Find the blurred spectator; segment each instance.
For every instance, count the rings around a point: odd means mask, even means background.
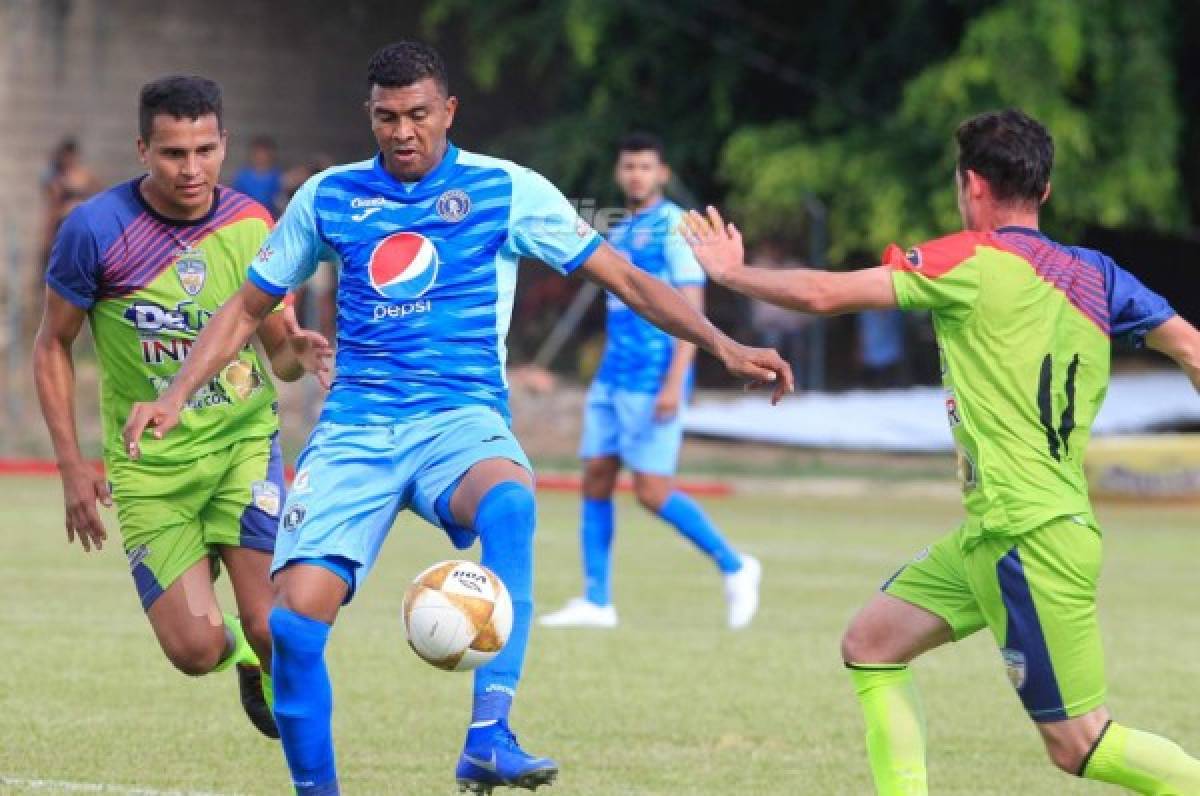
[[[277,217],[280,211],[281,192],[283,187],[283,173],[277,164],[277,149],[274,140],[267,136],[257,136],[250,142],[249,163],[236,173],[232,183],[232,187],[258,201]]]
[[[863,384],[868,387],[883,388],[900,386],[904,382],[906,330],[904,313],[897,309],[864,311],[858,314],[859,351],[863,372]]]
[[[809,328],[815,319],[811,315],[756,300],[750,299],[750,323],[758,344],[776,349],[791,365],[798,380],[798,386],[804,387],[802,375],[807,372],[806,359],[809,343]],[[805,267],[804,263],[788,257],[783,247],[771,240],[760,244],[753,251],[750,264],[759,267],[781,269]]]
[[[100,189],[101,185],[95,174],[81,162],[77,141],[71,137],[63,139],[51,153],[50,160],[41,182],[45,201],[45,211],[40,259],[40,269],[45,267],[54,238],[63,219],[77,206]]]

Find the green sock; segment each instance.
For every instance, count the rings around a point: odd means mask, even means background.
[[[239,618],[227,613],[223,614],[226,632],[228,652],[217,665],[213,671],[220,672],[225,671],[235,664],[243,664],[255,666],[260,665],[256,654],[246,639]]]
[[[847,664],[863,711],[867,726],[866,741],[870,764],[878,796],[925,796],[928,792],[925,758],[926,737],[924,715],[911,673],[906,665],[869,665]]]
[[[268,707],[273,713],[274,709],[274,698],[273,681],[271,675],[265,670],[261,672],[261,681],[263,694]]]
[[[1085,762],[1080,775],[1086,778],[1121,785],[1135,792],[1155,796],[1197,796],[1200,792],[1200,761],[1188,755],[1175,743],[1165,738],[1110,722]]]

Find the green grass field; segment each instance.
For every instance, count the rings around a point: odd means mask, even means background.
[[[550,794],[870,794],[857,705],[837,655],[840,630],[853,611],[900,562],[955,524],[960,511],[953,501],[869,499],[728,499],[707,501],[713,514],[735,539],[765,562],[764,606],[754,627],[737,635],[724,630],[719,577],[705,561],[628,501],[620,503],[615,590],[623,625],[615,632],[535,630],[514,723],[528,749],[557,757],[563,772]],[[240,712],[232,674],[188,681],[163,660],[141,614],[118,544],[92,557],[64,544],[58,484],[49,478],[0,480],[0,792],[285,794],[289,791],[280,749],[255,733]],[[347,794],[450,794],[469,696],[470,676],[442,673],[421,663],[404,645],[397,615],[405,582],[426,564],[454,555],[439,533],[408,514],[400,520],[370,581],[340,621],[330,645],[341,775]],[[1200,752],[1195,710],[1200,624],[1194,605],[1200,544],[1195,508],[1104,507],[1109,546],[1101,597],[1114,710],[1125,722],[1169,735]],[[1008,683],[990,637],[981,635],[924,659],[915,667],[930,717],[930,787],[937,794],[1078,794],[1111,792],[1052,771]],[[537,592],[540,610],[551,609],[579,589],[574,497],[548,493],[541,498]]]

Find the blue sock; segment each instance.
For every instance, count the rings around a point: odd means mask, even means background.
[[[275,693],[274,711],[285,755],[298,796],[337,796],[338,790],[331,725],[332,690],[324,659],[324,650],[330,630],[330,625],[277,606],[268,615],[273,642],[272,671]]]
[[[513,603],[513,627],[507,644],[497,657],[477,670],[475,677],[472,722],[506,721],[521,673],[532,619],[533,540],[536,518],[534,495],[523,485],[509,480],[494,486],[478,503],[473,529],[479,534],[482,545],[482,564],[490,569],[505,583]]]
[[[742,565],[740,556],[733,550],[696,501],[679,491],[673,491],[659,511],[659,516],[674,527],[700,550],[711,557],[724,575],[739,571]]]
[[[582,504],[581,543],[585,582],[585,598],[596,605],[608,605],[611,601],[610,576],[611,550],[614,532],[614,505],[611,499],[594,499],[585,497]]]

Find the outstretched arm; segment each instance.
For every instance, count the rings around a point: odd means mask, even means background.
[[[860,310],[893,308],[898,305],[889,268],[879,267],[841,273],[810,269],[792,269],[780,270],[748,267],[744,263],[744,249],[740,233],[732,223],[726,223],[715,208],[709,207],[707,217],[692,210],[685,219],[683,232],[698,261],[712,280],[730,289],[778,306],[821,315],[833,315]]]
[[[1148,347],[1164,353],[1176,362],[1186,373],[1198,392],[1200,392],[1200,332],[1186,320],[1177,315],[1163,323],[1146,335],[1145,341]]]
[[[155,436],[160,439],[179,422],[179,413],[188,398],[212,378],[235,357],[283,297],[267,293],[248,280],[220,309],[200,334],[181,368],[166,391],[155,402],[134,404],[122,434],[128,455],[136,460],[140,455],[139,441],[147,428],[153,426]]]
[[[734,341],[716,328],[675,289],[634,266],[607,244],[601,244],[580,267],[587,277],[616,295],[632,310],[673,336],[696,345],[717,357],[731,373],[749,380],[754,385],[774,383],[772,402],[778,402],[784,394],[795,389],[791,369],[774,350],[747,347]]]

